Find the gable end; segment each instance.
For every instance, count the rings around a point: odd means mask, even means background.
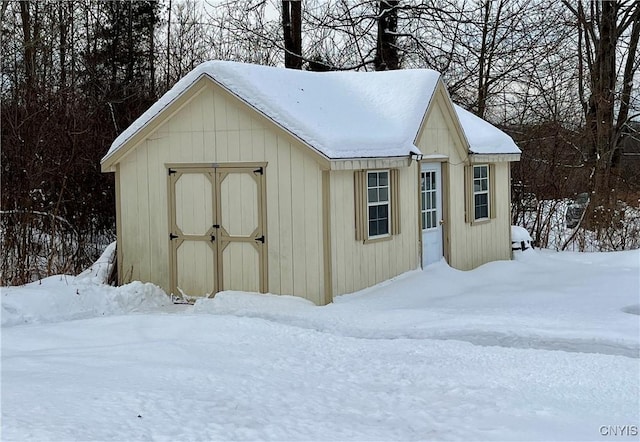
[[[174,116],[208,87],[214,87],[216,92],[220,92],[225,98],[239,102],[255,116],[281,134],[294,141],[294,145],[302,147],[305,152],[311,155],[323,170],[330,169],[330,159],[303,140],[229,90],[206,74],[203,74],[172,101],[155,115],[143,126],[138,129],[114,151],[103,158],[101,162],[101,172],[115,172],[115,165],[131,152],[165,123]]]

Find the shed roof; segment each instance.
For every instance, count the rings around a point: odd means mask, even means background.
[[[521,152],[511,137],[507,134],[491,124],[459,106],[454,104],[457,115],[469,143],[469,148],[472,153],[479,154],[520,154]]]
[[[179,97],[202,76],[207,76],[298,137],[330,159],[390,157],[406,156],[413,152],[420,153],[414,142],[441,75],[434,70],[420,69],[374,72],[312,72],[225,61],[210,61],[201,64],[179,81],[131,125],[116,138],[102,161],[111,156],[164,109]],[[474,153],[512,153],[519,150],[508,136],[490,124],[457,107],[456,109]],[[500,146],[492,146],[491,141],[500,138]],[[502,138],[511,140],[512,146]]]

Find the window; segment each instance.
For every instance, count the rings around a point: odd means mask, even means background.
[[[371,171],[367,173],[367,203],[368,225],[368,237],[373,238],[390,234],[390,216],[389,171]]]
[[[490,200],[489,177],[489,165],[475,165],[473,168],[473,198],[474,220],[488,219],[490,216]]]
[[[375,241],[392,239],[394,235],[399,235],[401,223],[400,216],[400,171],[396,169],[386,170],[354,170],[355,240],[365,243],[371,240]]]
[[[438,227],[437,224],[437,202],[436,175],[436,171],[423,171],[421,174],[421,213],[422,229],[425,230]]]

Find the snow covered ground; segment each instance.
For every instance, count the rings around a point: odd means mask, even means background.
[[[343,296],[327,307],[316,307],[300,298],[225,292],[191,306],[174,306],[154,285],[137,283],[117,288],[100,285],[90,274],[79,277],[54,277],[22,287],[2,288],[2,440],[538,440],[638,440],[640,408],[640,251],[605,253],[559,253],[535,250],[522,253],[516,261],[492,263],[470,272],[460,272],[439,263],[361,292]]]

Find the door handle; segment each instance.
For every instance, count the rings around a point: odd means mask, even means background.
[[[445,222],[442,218],[439,222],[440,225],[443,225]]]

